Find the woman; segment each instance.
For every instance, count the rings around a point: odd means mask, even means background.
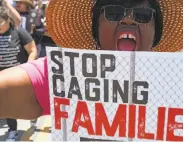
[[[21,27],[25,29],[30,33],[32,33],[32,29],[33,25],[32,27],[32,22],[30,22],[31,16],[30,18],[30,13],[31,9],[34,9],[34,4],[32,0],[14,0],[15,4],[15,9],[17,10],[21,17]]]
[[[47,12],[47,26],[49,33],[57,44],[58,45],[64,47],[110,50],[131,51],[170,51],[174,52],[182,49],[182,1],[180,0],[172,1],[174,0],[162,0],[158,1],[152,0],[97,0],[96,3],[91,0],[74,0],[70,1],[66,0],[52,0],[49,5]],[[0,117],[6,117],[26,119],[34,119],[42,115],[50,114],[50,110],[49,99],[47,63],[46,58],[37,60],[36,62],[31,62],[18,67],[13,68],[0,72]],[[12,104],[13,108],[8,105]]]
[[[10,16],[8,10],[5,8],[0,6],[0,71],[1,71],[10,67],[16,66],[27,62],[28,61],[35,60],[37,56],[37,52],[35,44],[32,38],[29,33],[22,29],[17,29],[17,26],[15,26],[15,22],[13,20]],[[7,123],[9,127],[9,131],[8,140],[15,140],[16,136],[18,135],[17,130],[17,123],[16,119],[7,119]],[[11,105],[10,103],[10,107],[12,107]]]
[[[13,17],[15,24],[17,27],[20,25],[21,19],[20,15],[12,5],[13,4],[12,1],[6,0],[1,0],[1,5],[7,9],[8,9],[11,16],[12,17]]]
[[[21,27],[25,29],[31,34],[33,34],[35,27],[37,28],[38,26],[38,29],[41,25],[42,27],[41,17],[43,16],[42,11],[39,11],[35,9],[35,7],[34,0],[14,0],[15,2],[15,8],[19,13],[21,17]]]
[[[37,53],[40,53],[38,57],[45,57],[46,55],[46,46],[55,47],[56,45],[52,39],[47,33],[46,24],[46,16],[45,18],[46,11],[49,1],[41,2],[43,1],[39,0],[38,3],[38,8],[39,6],[38,10],[41,10],[43,13],[42,22],[42,26],[36,28],[33,33],[33,36],[36,42],[40,48],[40,52]]]

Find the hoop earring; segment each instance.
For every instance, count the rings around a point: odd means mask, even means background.
[[[101,49],[98,43],[96,41],[95,49],[97,50],[101,50]]]

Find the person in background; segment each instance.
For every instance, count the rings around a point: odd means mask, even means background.
[[[8,0],[1,0],[0,5],[1,5],[10,11],[9,12],[9,13],[12,18],[13,16],[13,19],[15,23],[16,26],[19,26],[21,22],[21,17],[19,13],[17,11],[12,5],[12,3]]]
[[[11,17],[14,17],[14,23],[17,28],[20,24],[21,20],[21,19],[20,15],[17,11],[13,6],[13,1],[9,0],[2,0],[0,1],[0,5],[1,5],[8,10]],[[17,127],[17,123],[16,119],[7,119],[7,123],[9,128],[12,129],[16,129]],[[3,121],[3,119],[0,120]]]
[[[34,13],[34,4],[33,0],[14,0],[15,4],[14,5],[15,9],[17,10],[21,17],[21,24],[20,26],[25,29],[26,29],[31,35],[35,26],[35,21],[36,13]]]
[[[7,9],[8,9],[11,16],[14,17],[15,25],[18,26],[20,25],[21,18],[19,13],[18,13],[16,9],[13,9],[15,8],[11,5],[13,5],[13,1],[3,0],[0,1],[0,5],[1,5]],[[0,122],[4,121],[2,120],[4,119],[0,119]]]
[[[21,22],[20,27],[21,27],[27,30],[32,36],[37,46],[38,58],[40,51],[40,49],[35,36],[34,32],[36,28],[41,26],[42,25],[41,20],[41,16],[42,14],[38,12],[36,12],[34,2],[33,0],[14,0],[15,4],[15,8],[19,13],[21,17]],[[33,120],[31,120],[31,126],[34,127],[36,126],[37,119]],[[14,17],[13,17],[14,19],[16,18]]]
[[[43,15],[42,20],[41,18],[42,26],[36,28],[34,34],[37,40],[37,42],[41,48],[40,47],[39,57],[45,57],[46,55],[46,46],[50,46],[55,47],[56,45],[56,44],[50,36],[47,31],[46,24],[46,18],[45,16],[48,4],[49,4],[49,1],[41,2],[41,0],[38,0],[38,4],[37,6],[40,11],[42,11]]]
[[[46,18],[45,20],[45,9],[48,2],[47,3],[43,2],[41,1],[43,0],[39,0],[35,1],[35,7],[36,13],[37,13],[41,16],[37,16],[36,21],[37,25],[38,25],[40,26],[36,26],[33,32],[33,36],[37,45],[39,56],[37,57],[42,57],[46,56],[45,46],[50,40],[50,38],[45,39],[45,37],[48,37],[45,34],[46,30],[45,23]],[[42,23],[40,24],[37,23]]]
[[[35,60],[37,56],[37,51],[34,40],[33,39],[29,33],[25,30],[21,28],[18,28],[18,24],[15,24],[15,22],[11,17],[9,12],[10,10],[5,7],[1,6],[0,7],[0,71],[12,67],[25,63],[28,61]],[[17,123],[16,119],[9,119],[8,117],[7,122],[9,128],[7,141],[15,141],[18,135],[17,128]],[[12,98],[16,101],[18,101],[16,99]]]
[[[42,2],[41,0],[37,1],[31,0],[14,0],[15,4],[15,6],[16,10],[20,13],[21,17],[21,27],[27,30],[32,36],[35,41],[35,42],[37,46],[38,52],[38,56],[40,52],[40,46],[38,42],[39,41],[37,37],[35,36],[36,34],[34,33],[36,29],[42,27],[43,25],[41,21],[41,20],[43,16],[43,11],[39,8],[42,6]]]

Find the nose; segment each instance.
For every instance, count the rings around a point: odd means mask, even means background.
[[[131,15],[128,15],[126,16],[119,21],[120,24],[127,25],[136,25],[135,21],[132,19]]]
[[[119,24],[130,25],[136,25],[136,24],[133,18],[132,14],[133,10],[131,9],[126,9],[125,12],[125,17],[123,18],[119,21],[121,23]]]

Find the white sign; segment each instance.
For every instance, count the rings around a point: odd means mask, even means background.
[[[20,27],[23,27],[21,28],[26,29],[26,17],[22,16],[21,17],[21,22]]]
[[[52,141],[69,141],[100,140],[112,140],[135,141],[183,141],[183,89],[183,70],[182,66],[183,64],[182,53],[167,53],[145,52],[129,52],[111,51],[79,50],[53,47],[47,49],[50,94],[52,123]]]

